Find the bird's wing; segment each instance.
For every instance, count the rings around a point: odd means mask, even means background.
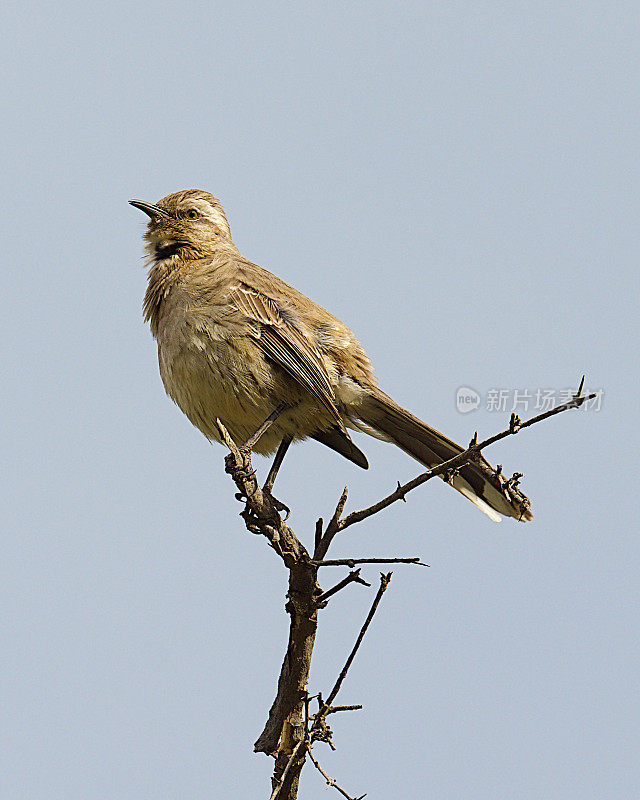
[[[335,404],[335,397],[330,381],[329,375],[317,349],[278,305],[274,300],[244,283],[238,283],[231,289],[230,296],[231,301],[240,312],[259,324],[259,341],[264,352],[284,369],[329,410],[344,431],[344,424]]]

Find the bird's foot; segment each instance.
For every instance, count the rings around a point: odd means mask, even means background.
[[[255,471],[252,466],[249,455],[239,450],[241,457],[241,464],[238,463],[238,459],[234,453],[229,453],[225,458],[225,471],[233,477],[237,481],[247,481],[255,477]]]
[[[264,495],[268,497],[271,502],[278,513],[284,513],[283,521],[287,521],[289,517],[291,512],[289,507],[281,501],[272,495],[271,490],[265,485],[262,490]]]

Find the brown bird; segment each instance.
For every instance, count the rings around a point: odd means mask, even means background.
[[[253,449],[266,456],[276,453],[278,467],[291,441],[314,438],[365,469],[368,460],[352,440],[346,428],[357,429],[395,444],[428,468],[461,453],[464,449],[404,409],[378,388],[369,359],[350,329],[334,316],[271,273],[243,258],[233,241],[221,203],[207,191],[192,189],[171,194],[154,204],[132,199],[130,203],[151,217],[145,237],[149,261],[149,280],[144,302],[144,314],[158,343],[159,369],[167,393],[208,440],[221,441],[215,418],[220,419],[238,446],[244,443],[277,408],[281,412]],[[508,483],[480,456],[477,463],[465,465],[448,482],[491,518],[499,522],[501,513],[523,521],[533,519],[528,500],[517,488]],[[267,485],[271,488],[276,470],[272,470]]]

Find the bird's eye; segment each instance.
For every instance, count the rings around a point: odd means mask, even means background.
[[[196,209],[192,208],[187,211],[187,217],[190,219],[198,219],[200,215],[198,211]]]

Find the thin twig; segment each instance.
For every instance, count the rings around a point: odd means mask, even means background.
[[[315,528],[314,545],[314,549],[317,549],[322,538],[323,530],[323,520],[321,516],[317,521]]]
[[[410,557],[408,558],[348,558],[338,559],[312,560],[311,564],[318,567],[327,566],[346,566],[352,569],[358,564],[383,564],[398,563],[413,564],[428,567],[429,565],[420,561],[420,557]]]
[[[282,403],[272,412],[262,424],[239,449],[244,452],[251,452],[254,447],[262,436],[288,407],[288,404]]]
[[[240,455],[239,450],[223,424],[220,419],[216,418],[216,424],[221,435],[223,440],[230,451],[236,458],[236,459],[240,459]]]
[[[328,786],[332,786],[334,788],[344,797],[348,800],[363,800],[366,794],[359,796],[361,797],[355,798],[351,797],[344,789],[342,789],[335,779],[328,775],[328,774],[321,766],[314,756],[310,745],[307,745],[307,752],[310,759],[316,768],[323,776]]]
[[[363,707],[362,704],[351,704],[353,705],[332,706],[327,710],[326,715],[329,715],[334,713],[350,711],[362,710]]]
[[[328,709],[337,695],[352,663],[362,642],[365,634],[370,624],[377,609],[381,599],[390,581],[392,573],[390,572],[386,574],[381,573],[380,586],[366,619],[362,627],[355,644],[329,695],[323,704]]]
[[[328,590],[326,591],[316,599],[316,604],[319,606],[324,605],[329,598],[348,585],[353,582],[357,582],[363,585],[370,587],[372,585],[360,577],[361,568],[349,573],[345,578]]]
[[[314,552],[314,558],[321,559],[325,556],[334,537],[340,531],[340,519],[347,501],[348,495],[348,487],[345,486],[334,512],[327,526],[325,533],[317,539]]]
[[[304,705],[304,735],[303,739],[308,745],[310,732],[309,725],[309,706],[311,698],[309,696],[308,691],[305,690]]]

